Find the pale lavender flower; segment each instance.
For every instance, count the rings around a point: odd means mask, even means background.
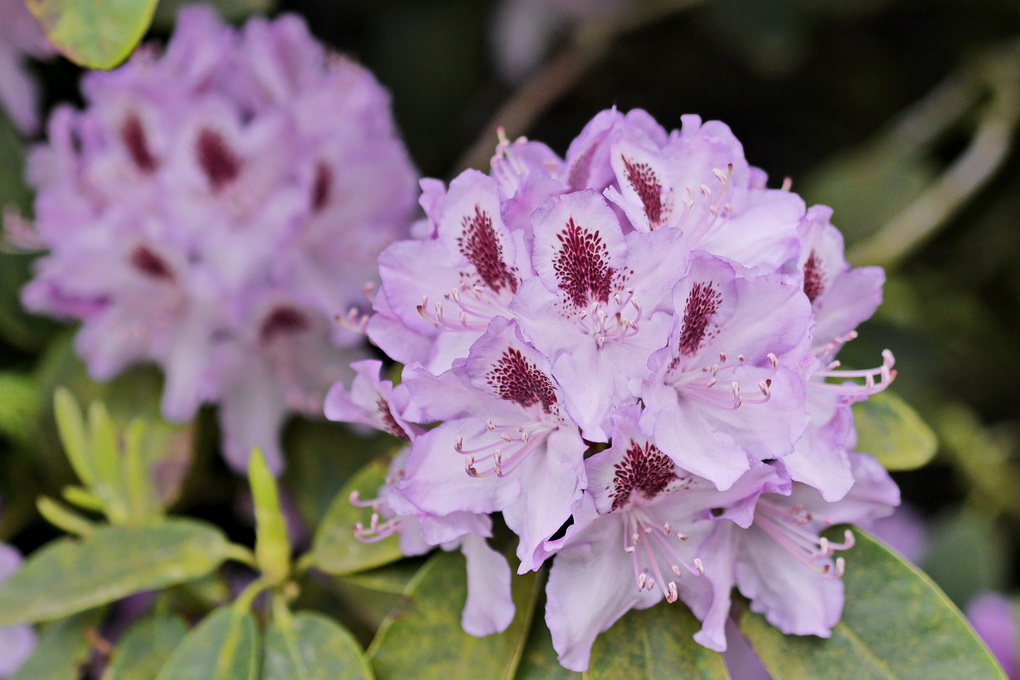
[[[35,632],[31,626],[0,627],[0,678],[10,678],[32,654],[35,649],[37,641]],[[0,587],[19,569],[22,561],[21,557],[16,548],[0,542]]]
[[[809,303],[797,286],[781,275],[765,275],[703,252],[694,252],[689,273],[673,288],[675,319],[668,345],[651,357],[653,373],[646,381],[641,393],[645,408],[641,416],[642,429],[655,439],[656,445],[685,469],[711,480],[724,490],[749,468],[749,461],[780,458],[791,453],[809,421],[804,404],[804,378],[795,370],[780,363],[779,356],[793,355],[790,363],[796,367],[805,347],[811,320]]]
[[[484,513],[501,511],[509,527],[521,538],[517,550],[520,574],[537,568],[541,563],[540,546],[565,523],[586,482],[582,457],[587,446],[580,437],[577,425],[562,408],[562,389],[551,375],[548,360],[524,339],[516,323],[501,317],[492,320],[486,333],[473,345],[467,359],[458,361],[451,370],[436,377],[421,369],[405,372],[404,383],[427,419],[446,421],[415,440],[400,490],[416,507],[438,516],[461,511]]]
[[[563,538],[549,543],[547,549],[556,555],[548,580],[546,617],[561,664],[579,672],[587,669],[591,646],[597,636],[630,609],[648,608],[665,598],[670,604],[681,598],[706,625],[694,638],[715,649],[725,648],[724,617],[711,614],[717,607],[698,552],[702,541],[714,530],[713,513],[725,511],[728,518],[749,526],[757,497],[764,491],[788,490],[788,486],[769,465],[758,464],[723,493],[710,482],[682,470],[639,431],[637,406],[618,410],[614,423],[612,447],[586,460],[589,487],[574,513],[574,521]]]
[[[407,234],[415,193],[415,173],[394,129],[387,95],[366,70],[317,44],[300,18],[252,19],[238,32],[222,23],[206,7],[182,10],[176,32],[164,51],[143,47],[120,70],[87,74],[82,85],[88,107],[82,111],[60,106],[49,122],[49,142],[30,155],[30,177],[37,190],[35,230],[52,252],[39,262],[35,279],[25,289],[24,302],[30,309],[85,322],[75,344],[94,378],[106,380],[133,363],[152,361],[165,369],[164,416],[187,421],[203,402],[219,403],[226,459],[241,470],[253,445],[260,446],[274,471],[283,465],[277,434],[288,413],[320,414],[328,386],[351,375],[346,364],[362,356],[359,335],[334,318],[367,303],[365,292],[377,277],[375,257],[388,243]]]
[[[724,609],[727,613],[729,593],[734,584],[749,601],[752,610],[763,614],[770,623],[786,634],[829,636],[842,611],[844,599],[841,575],[846,567],[843,557],[835,557],[835,552],[853,546],[853,534],[847,531],[843,542],[829,541],[820,534],[833,524],[852,523],[867,527],[873,520],[890,514],[900,501],[899,490],[881,465],[872,457],[857,453],[849,455],[855,484],[838,502],[827,503],[817,490],[804,484],[794,484],[790,495],[766,493],[758,498],[752,524],[745,528],[723,516],[718,519],[715,533],[705,542],[702,559],[715,588],[718,602],[727,602]]]
[[[807,211],[800,228],[803,245],[797,265],[803,276],[803,290],[811,304],[815,322],[811,352],[815,365],[809,372],[805,402],[811,419],[808,429],[796,445],[794,453],[784,458],[784,464],[794,481],[806,483],[818,489],[828,502],[839,500],[854,484],[848,452],[854,448],[856,441],[851,405],[885,389],[895,377],[894,359],[890,351],[883,352],[883,364],[879,368],[857,371],[843,370],[835,356],[844,343],[856,337],[856,326],[870,317],[881,301],[885,273],[878,267],[851,268],[844,258],[842,236],[830,222],[832,210],[825,206],[815,206]],[[842,380],[834,384],[828,380]]]
[[[500,139],[490,174],[467,170],[449,184],[423,179],[420,203],[427,217],[415,226],[415,239],[394,243],[380,257],[381,280],[366,333],[390,356],[406,364],[399,390],[376,378],[378,365],[362,364],[350,396],[336,387],[331,416],[367,424],[413,440],[388,503],[396,524],[457,524],[461,517],[500,512],[517,537],[521,574],[552,558],[546,617],[563,664],[583,670],[594,638],[630,609],[682,598],[704,625],[694,639],[715,650],[726,649],[725,627],[734,584],[784,632],[827,634],[842,609],[841,562],[820,532],[831,522],[868,522],[898,504],[898,490],[874,459],[856,453],[851,403],[884,388],[893,377],[891,354],[877,370],[841,371],[833,355],[877,305],[883,277],[877,269],[850,270],[826,208],[806,210],[796,194],[765,188],[766,174],[746,163],[741,146],[727,126],[686,115],[680,131],[667,132],[644,111],[598,113],[571,145],[563,160],[541,143]]]
[[[0,109],[4,110],[23,134],[34,134],[39,128],[39,88],[27,67],[26,60],[30,57],[43,58],[51,55],[55,52],[38,23],[28,10],[23,0],[0,0]]]
[[[985,592],[972,599],[966,607],[966,614],[974,628],[991,650],[1010,680],[1020,679],[1020,666],[1018,666],[1018,634],[1017,605],[1015,600],[996,592]]]

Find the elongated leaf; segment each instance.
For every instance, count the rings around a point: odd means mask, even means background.
[[[937,439],[934,433],[909,404],[887,390],[855,405],[854,410],[855,421],[858,434],[858,450],[872,454],[889,470],[910,470],[923,466],[931,460],[937,449]]]
[[[374,568],[398,560],[401,556],[396,536],[373,543],[363,543],[354,538],[353,525],[358,522],[367,523],[370,510],[355,506],[350,501],[351,492],[357,491],[364,497],[373,498],[384,481],[388,470],[388,460],[378,459],[370,462],[358,472],[340,492],[317,529],[312,550],[315,566],[322,571],[333,574],[345,574]]]
[[[640,611],[632,610],[596,639],[593,649],[588,675],[593,680],[654,680],[658,678],[677,677],[688,679],[728,680],[729,676],[721,655],[694,642],[693,636],[701,627],[700,623],[686,607],[678,603],[672,605],[661,603],[648,609]]]
[[[518,667],[513,680],[582,680],[582,674],[567,669],[560,665],[556,652],[552,645],[551,634],[543,618],[535,615],[532,622],[531,631],[528,638]]]
[[[959,680],[1004,680],[1005,676],[961,614],[927,576],[903,561],[864,533],[855,530],[857,545],[846,554],[847,570],[844,576],[846,602],[842,617],[829,639],[806,636],[785,636],[768,624],[762,616],[745,610],[739,620],[740,628],[765,665],[777,680],[792,680],[836,677],[891,680]]]
[[[154,680],[173,652],[179,645],[187,633],[187,628],[179,617],[169,612],[164,612],[151,615],[136,623],[127,631],[117,644],[114,654],[102,680]]]
[[[494,680],[513,678],[527,638],[540,586],[535,574],[513,577],[513,599],[517,609],[513,623],[502,633],[479,638],[468,635],[461,629],[461,613],[467,597],[467,580],[464,560],[458,552],[435,554],[409,584],[404,603],[383,623],[368,652],[378,678],[382,680],[411,678],[445,680],[456,678],[484,678]]]
[[[36,651],[14,676],[12,680],[76,680],[80,677],[79,668],[88,658],[91,652],[91,646],[87,631],[98,626],[103,614],[101,608],[72,616],[49,624],[42,629]]]
[[[225,606],[215,610],[187,635],[174,652],[158,676],[156,680],[253,680],[257,677],[260,647],[256,625],[252,613]]]
[[[274,619],[266,631],[261,680],[371,680],[374,676],[361,648],[351,634],[331,619],[321,614],[304,612],[283,621]]]
[[[255,508],[256,526],[256,556],[259,567],[265,577],[277,583],[287,577],[290,565],[290,545],[285,522],[281,509],[276,482],[264,460],[262,453],[257,448],[252,451],[249,462],[249,480]]]
[[[157,0],[27,0],[28,7],[39,21],[51,43],[67,58],[84,67],[98,69],[109,69],[115,67],[127,57],[142,38],[151,23]]]
[[[55,541],[32,554],[17,573],[0,590],[0,626],[29,621],[51,620],[119,599],[136,592],[157,589],[198,578],[214,570],[229,554],[229,544],[223,533],[213,525],[191,520],[175,519],[156,526],[133,528],[109,526],[101,527],[88,537],[80,540],[65,538]]]

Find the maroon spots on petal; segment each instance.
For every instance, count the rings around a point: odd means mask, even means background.
[[[205,173],[214,191],[218,191],[236,179],[240,173],[241,167],[241,162],[230,148],[221,134],[209,129],[204,129],[199,133],[196,143],[196,154],[200,166]]]
[[[393,415],[389,405],[385,398],[380,396],[376,403],[378,415],[380,416],[384,430],[389,433],[405,441],[410,441],[410,437],[397,421]]]
[[[267,343],[280,336],[297,333],[309,329],[309,322],[305,315],[292,307],[277,307],[263,320],[260,332],[262,342]]]
[[[804,266],[804,285],[803,290],[808,299],[813,303],[817,297],[823,293],[825,288],[825,281],[821,261],[814,250],[812,250]]]
[[[319,212],[323,209],[330,199],[333,182],[333,170],[326,164],[321,162],[317,165],[312,192],[312,208],[313,212]]]
[[[611,495],[613,501],[611,510],[615,511],[628,503],[634,491],[638,491],[646,499],[650,500],[666,490],[669,485],[680,478],[676,473],[676,467],[672,460],[651,443],[640,444],[632,440],[622,460],[614,465],[615,473]]]
[[[590,174],[590,167],[598,145],[593,143],[579,156],[571,166],[568,175],[568,185],[574,190],[586,189]]]
[[[159,255],[146,246],[140,245],[131,253],[130,260],[132,265],[144,274],[155,279],[160,279],[172,282],[175,278],[172,270],[166,261]]]
[[[145,131],[138,116],[132,113],[123,122],[120,130],[121,138],[133,161],[140,170],[146,173],[153,173],[159,164],[149,149]]]
[[[708,331],[712,316],[718,311],[722,300],[722,296],[712,283],[704,283],[698,282],[693,285],[686,302],[679,344],[679,350],[682,355],[691,356],[697,352],[705,338]]]
[[[647,218],[653,227],[662,224],[664,210],[661,198],[662,186],[655,173],[647,163],[636,163],[625,157],[621,157],[624,165],[627,181],[637,194],[643,205]]]
[[[487,375],[487,381],[502,399],[516,403],[525,408],[540,403],[545,413],[551,413],[557,402],[555,387],[549,377],[533,363],[529,362],[519,350],[509,347]]]
[[[611,290],[614,271],[609,266],[609,252],[598,231],[589,231],[579,226],[570,218],[564,228],[557,236],[561,245],[553,261],[553,268],[560,288],[575,307],[582,308],[594,301],[606,303]]]
[[[473,215],[466,215],[462,220],[462,235],[456,239],[460,251],[476,269],[483,282],[497,294],[506,286],[513,293],[517,293],[518,283],[517,278],[504,262],[503,248],[493,227],[491,216],[476,204]]]

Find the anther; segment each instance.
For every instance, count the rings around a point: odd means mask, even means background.
[[[667,602],[674,603],[678,598],[677,586],[675,582],[671,581],[669,584],[668,589],[669,591],[666,597]]]

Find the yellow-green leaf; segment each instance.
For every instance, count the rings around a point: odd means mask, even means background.
[[[249,461],[249,481],[254,503],[256,523],[256,558],[260,569],[265,577],[274,583],[279,583],[288,576],[290,565],[290,545],[284,517],[282,513],[275,479],[270,471],[260,450],[256,448],[252,451]]]
[[[361,648],[351,634],[328,617],[317,613],[301,612],[283,621],[276,619],[267,628],[265,639],[261,680],[372,680],[374,676]]]
[[[466,634],[461,627],[461,614],[467,598],[467,579],[464,559],[457,551],[434,555],[408,585],[404,601],[382,625],[369,649],[373,667],[379,680],[415,678],[419,680],[453,680],[457,678],[484,678],[488,680],[513,679],[527,638],[540,584],[534,573],[513,577],[512,592],[517,611],[514,620],[504,632],[479,638]]]
[[[153,590],[199,578],[219,566],[229,554],[230,545],[222,532],[214,525],[192,520],[174,519],[158,525],[143,527],[103,526],[84,539],[60,538],[30,555],[21,568],[0,590],[0,627],[23,622],[55,619],[119,599],[139,591]]]
[[[128,57],[148,29],[158,0],[26,0],[29,9],[38,20],[51,43],[67,58],[84,67],[98,69],[110,69],[118,65]]]
[[[253,680],[257,677],[260,647],[256,625],[251,613],[226,605],[213,611],[183,639],[159,674],[156,680]]]
[[[357,522],[367,523],[371,513],[369,509],[353,505],[350,501],[351,493],[357,491],[362,497],[373,498],[385,480],[388,470],[388,458],[372,460],[364,467],[343,487],[316,531],[312,552],[315,567],[328,573],[340,575],[369,569],[393,562],[402,556],[395,536],[372,543],[362,543],[355,538],[353,527]]]
[[[187,628],[179,617],[169,612],[160,612],[151,615],[132,625],[118,642],[102,680],[153,680],[186,635]]]
[[[911,470],[922,466],[929,462],[937,450],[937,437],[912,407],[896,395],[887,390],[854,405],[853,409],[858,436],[857,450],[874,455],[888,470]]]
[[[729,676],[721,655],[694,642],[693,636],[702,626],[684,605],[661,602],[649,609],[630,611],[597,638],[593,646],[588,676],[592,680],[654,680],[667,677],[709,680],[728,680]]]
[[[807,636],[784,635],[767,623],[761,615],[744,610],[739,619],[740,628],[770,673],[778,680],[814,680],[832,677],[853,678],[857,680],[1005,680],[1005,675],[959,611],[927,576],[889,551],[879,542],[856,530],[857,545],[845,554],[847,566],[844,578],[846,602],[841,620],[835,626],[829,639]]]

